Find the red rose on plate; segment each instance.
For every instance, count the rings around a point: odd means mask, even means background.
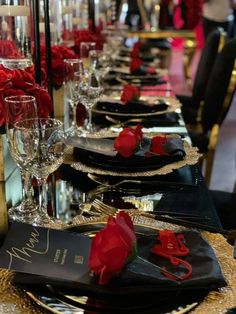
[[[122,102],[126,103],[132,100],[137,100],[139,98],[140,94],[138,88],[137,88],[131,84],[130,84],[123,86],[123,91],[120,99],[121,99]]]
[[[156,74],[156,69],[157,68],[153,67],[150,66],[146,68],[146,72],[149,74]]]
[[[96,234],[95,238],[93,238],[89,259],[89,266],[91,270],[94,274],[99,275],[99,284],[103,285],[109,282],[112,277],[120,273],[126,264],[132,260],[137,256],[136,251],[136,238],[132,221],[129,215],[125,212],[121,212],[117,214],[116,218],[112,217],[109,217],[108,222],[104,230],[102,230]]]
[[[163,135],[164,136],[156,136],[152,138],[152,140],[150,150],[151,152],[159,155],[168,155],[165,150],[164,148],[164,144],[165,145],[167,141],[167,137]]]
[[[142,133],[142,126],[137,126],[136,129],[126,128],[125,128],[120,132],[119,136],[115,139],[114,143],[114,147],[117,152],[123,157],[127,158],[133,155],[133,154],[139,145],[142,139],[143,134]]]
[[[143,65],[143,61],[141,59],[137,58],[133,58],[131,61],[130,68],[130,72],[133,73],[138,72],[140,70],[140,66]]]

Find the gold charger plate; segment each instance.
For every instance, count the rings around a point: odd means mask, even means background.
[[[144,176],[146,177],[158,175],[164,175],[168,174],[177,169],[179,169],[183,167],[188,165],[192,165],[196,164],[201,156],[201,155],[196,147],[192,147],[188,142],[184,141],[184,149],[186,153],[186,155],[183,160],[182,160],[168,164],[160,168],[156,169],[142,171],[130,172],[111,170],[99,168],[85,164],[86,163],[78,162],[72,163],[71,166],[72,167],[77,170],[82,172],[100,175],[106,175],[115,176],[128,177],[126,176],[133,177],[140,177]]]
[[[157,97],[147,96],[143,96],[139,99],[141,100],[148,101],[154,100],[152,101],[159,100],[157,99],[163,100],[168,104],[168,108],[165,110],[147,113],[123,113],[107,111],[99,109],[96,108],[96,105],[93,107],[92,112],[100,114],[103,114],[113,116],[135,117],[147,117],[159,115],[172,112],[175,112],[176,110],[181,108],[181,104],[177,98],[173,97],[161,97],[155,96]],[[115,100],[119,100],[121,96],[113,96],[112,99]]]

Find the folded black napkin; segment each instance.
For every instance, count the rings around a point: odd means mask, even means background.
[[[165,277],[157,266],[161,267],[166,266],[168,270],[173,271],[177,275],[183,274],[184,270],[180,268],[178,271],[171,269],[171,265],[169,261],[150,252],[150,250],[156,243],[156,236],[151,230],[153,235],[138,236],[138,251],[139,257],[126,266],[119,276],[115,277],[105,286],[98,285],[96,277],[91,277],[88,272],[84,273],[83,277],[78,277],[78,281],[62,280],[55,278],[17,273],[14,279],[14,283],[20,284],[28,287],[35,286],[40,287],[40,285],[50,284],[59,289],[70,291],[76,294],[80,291],[104,295],[117,296],[144,294],[148,294],[153,292],[176,291],[195,290],[199,289],[208,291],[222,287],[226,285],[226,283],[213,250],[205,239],[196,231],[188,231],[184,233],[185,237],[185,242],[190,251],[190,255],[183,258],[192,265],[193,272],[191,278],[183,281],[176,281]],[[71,230],[82,232],[83,228],[73,229]]]
[[[114,139],[92,139],[78,138],[80,139],[75,139],[68,144],[74,146],[74,159],[89,165],[109,170],[121,170],[131,172],[135,170],[142,171],[153,169],[158,169],[166,165],[183,159],[185,155],[183,144],[183,141],[179,138],[168,138],[167,142],[165,145],[165,149],[168,155],[153,155],[148,154],[152,140],[148,138],[143,138],[141,147],[135,154],[128,158],[124,158],[115,151],[113,147],[114,143]]]
[[[148,105],[145,101],[139,100],[132,100],[125,104],[120,101],[98,101],[96,107],[96,109],[112,112],[121,113],[139,113],[137,114],[144,113],[153,113],[161,111],[167,110],[168,106],[164,100],[160,99],[157,104],[152,105]]]

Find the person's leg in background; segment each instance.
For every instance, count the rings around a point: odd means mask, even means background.
[[[204,37],[206,41],[206,39],[211,32],[218,27],[221,27],[228,33],[229,22],[216,22],[208,19],[204,17],[203,17],[202,21]]]

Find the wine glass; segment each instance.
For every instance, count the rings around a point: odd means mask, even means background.
[[[101,84],[100,78],[96,70],[91,69],[91,71],[81,76],[80,73],[75,73],[75,76],[77,81],[77,85],[78,91],[80,95],[82,103],[84,104],[88,112],[88,121],[84,131],[83,129],[83,136],[88,136],[88,135],[93,133],[94,132],[92,124],[92,109],[103,92],[103,88]]]
[[[33,118],[37,118],[37,106],[35,97],[31,96],[23,95],[17,96],[9,96],[4,99],[5,104],[6,120],[6,133],[10,152],[12,157],[16,163],[19,168],[21,173],[22,183],[22,200],[20,205],[13,207],[9,209],[8,214],[10,220],[19,221],[27,223],[32,223],[37,216],[36,206],[33,200],[32,195],[31,175],[27,167],[23,167],[17,156],[15,152],[15,148],[13,139],[14,131],[14,124],[18,121],[22,119]]]
[[[94,42],[81,42],[80,45],[80,57],[83,62],[85,68],[88,70],[90,66],[89,53],[89,51],[94,50],[96,50],[96,43]]]
[[[76,83],[75,73],[79,73],[82,75],[85,73],[82,60],[78,59],[66,59],[64,60],[67,65],[66,70],[66,72],[64,76],[64,88],[66,97],[69,101],[70,106],[72,110],[72,123],[71,127],[67,130],[67,134],[71,136],[80,136],[82,131],[81,132],[81,128],[79,128],[77,124],[77,120],[76,116],[77,106],[80,101],[80,95],[78,92]]]
[[[36,219],[34,224],[44,226],[50,225],[59,222],[55,219],[48,216],[47,209],[47,199],[46,184],[48,176],[56,170],[62,163],[64,159],[65,151],[66,147],[63,126],[62,122],[58,120],[49,118],[42,118],[38,119],[28,119],[17,122],[14,126],[14,137],[15,153],[23,166],[24,167],[28,168],[32,175],[36,177],[39,188],[39,197],[38,216]]]
[[[106,75],[107,75],[110,70],[111,62],[111,57],[105,51],[99,50],[91,50],[89,53],[90,64],[90,68],[97,71],[101,79],[104,80]]]

